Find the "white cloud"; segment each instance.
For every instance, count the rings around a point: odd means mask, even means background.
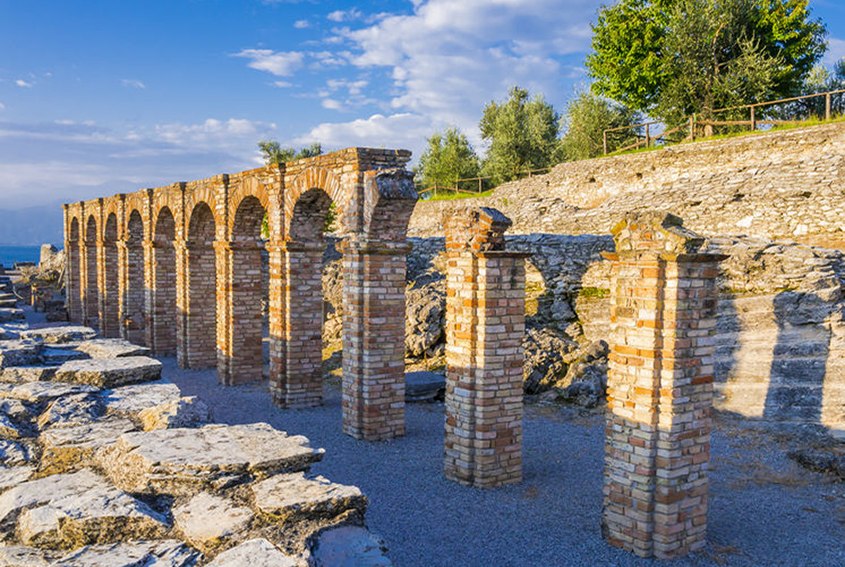
[[[602,0],[568,0],[564,9],[559,0],[431,0],[414,2],[414,14],[386,16],[376,24],[356,30],[339,30],[338,35],[354,45],[351,63],[362,68],[385,67],[391,75],[395,94],[388,104],[398,113],[425,116],[438,128],[452,124],[464,129],[476,145],[481,141],[476,125],[483,107],[489,100],[505,98],[509,88],[516,84],[544,94],[559,106],[570,93],[562,91],[562,74],[573,71],[561,61],[565,56],[586,52],[591,37],[590,24]]]
[[[309,144],[317,141],[329,148],[338,148],[362,146],[367,147],[403,148],[412,150],[417,156],[426,143],[426,137],[431,135],[432,123],[427,117],[409,113],[399,113],[391,115],[374,114],[368,118],[341,123],[323,123],[315,127],[308,133],[294,140],[294,144]]]
[[[7,107],[2,103],[0,103],[0,110],[3,110]]]
[[[146,88],[145,84],[141,81],[136,79],[122,79],[121,84],[125,87],[140,89],[144,89]]]
[[[303,60],[303,53],[299,52],[276,52],[266,49],[245,49],[233,56],[247,58],[251,60],[247,67],[255,69],[269,72],[274,75],[279,76],[290,76],[302,66]]]
[[[154,128],[157,136],[164,140],[181,145],[206,144],[217,144],[239,138],[257,139],[276,129],[276,123],[257,122],[244,119],[230,119],[223,121],[214,118],[210,118],[201,123],[185,125],[180,123],[158,125]]]
[[[321,103],[322,107],[327,109],[334,110],[340,110],[343,108],[341,102],[330,98],[324,98]]]
[[[311,25],[309,21],[307,20],[297,20],[294,24],[294,28],[299,29],[305,29],[310,27]]]
[[[358,10],[354,8],[346,11],[342,10],[333,11],[327,15],[327,19],[334,22],[340,22],[353,20],[361,18],[364,15]]]
[[[285,81],[274,81],[272,85],[281,88],[289,88],[294,86],[291,82]]]
[[[823,63],[828,66],[832,66],[844,58],[845,58],[845,40],[834,38],[830,38],[828,41],[828,50],[824,56]]]
[[[16,85],[23,88],[30,88],[34,86],[34,82],[28,82],[22,79],[19,79],[15,81]]]

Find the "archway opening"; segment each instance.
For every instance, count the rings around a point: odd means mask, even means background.
[[[84,311],[84,324],[94,328],[99,328],[99,296],[97,260],[97,223],[95,218],[92,214],[88,219],[86,227],[85,240],[85,264],[86,270],[85,274],[84,299],[83,305]]]
[[[143,239],[144,241],[144,228],[141,216],[137,210],[133,210],[130,214],[126,232],[126,288],[122,301],[121,327],[124,338],[134,343],[146,345],[145,288]]]
[[[119,305],[118,260],[117,241],[118,237],[117,216],[112,212],[107,219],[103,239],[103,261],[103,284],[101,310],[101,333],[107,337],[119,337]]]
[[[185,336],[187,344],[180,364],[189,368],[206,368],[215,366],[217,361],[216,346],[217,335],[216,300],[216,265],[213,245],[215,237],[215,222],[212,210],[206,203],[199,203],[192,211],[189,222],[188,238],[187,295],[186,332]]]
[[[71,322],[82,322],[81,303],[80,255],[80,250],[79,246],[80,234],[80,224],[78,218],[72,218],[70,226],[70,231],[68,245],[68,272],[67,276],[68,280],[66,291],[67,299],[67,305]]]
[[[156,220],[153,237],[153,273],[154,279],[152,287],[152,339],[148,344],[157,356],[172,356],[176,354],[177,338],[176,317],[177,313],[176,272],[175,250],[174,246],[175,234],[175,221],[172,213],[169,208],[165,207],[160,211]]]
[[[269,323],[265,315],[269,301],[269,264],[265,240],[262,235],[262,226],[266,211],[259,199],[253,196],[247,196],[239,203],[234,216],[232,228],[232,266],[231,361],[230,368],[234,369],[233,383],[243,383],[261,380],[264,376],[265,361],[269,361],[269,344],[265,337],[269,337]]]

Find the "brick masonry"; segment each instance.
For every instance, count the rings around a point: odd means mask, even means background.
[[[448,254],[446,316],[446,345],[447,369],[444,473],[447,479],[467,485],[485,488],[520,482],[522,478],[523,392],[523,339],[525,329],[525,253],[504,251],[504,233],[511,221],[495,209],[479,208],[457,213],[446,221],[446,249]]]
[[[643,557],[676,558],[705,546],[713,382],[719,263],[725,256],[699,252],[704,240],[681,226],[681,219],[665,213],[630,214],[613,229],[617,253],[607,255],[613,262],[611,293],[611,351],[609,359],[603,523],[602,528],[607,541]]]
[[[375,441],[404,434],[404,286],[407,225],[417,199],[412,173],[405,170],[410,151],[352,148],[326,155],[127,194],[65,205],[65,247],[69,250],[68,305],[72,320],[98,326],[107,336],[120,336],[148,345],[158,356],[176,356],[181,366],[195,368],[217,366],[220,382],[231,386],[263,378],[262,254],[269,254],[269,294],[270,386],[274,402],[281,407],[307,407],[322,403],[322,304],[320,276],[324,221],[330,203],[335,203],[347,253],[345,295],[349,302],[344,329],[344,431],[357,438]],[[262,220],[267,215],[269,240],[262,238]]]

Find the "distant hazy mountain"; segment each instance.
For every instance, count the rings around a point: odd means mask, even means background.
[[[0,209],[0,245],[38,245],[46,243],[51,243],[61,248],[63,244],[63,212],[60,204],[12,210]]]

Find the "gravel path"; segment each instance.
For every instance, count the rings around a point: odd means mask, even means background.
[[[165,376],[177,383],[185,395],[197,395],[211,407],[216,421],[232,424],[265,421],[280,429],[309,437],[313,445],[326,448],[325,460],[312,469],[336,482],[358,485],[369,498],[368,526],[386,540],[391,558],[397,567],[611,566],[704,565],[759,566],[845,566],[845,485],[830,482],[823,476],[803,470],[785,457],[784,441],[770,435],[720,422],[714,435],[708,546],[703,552],[681,561],[659,562],[639,559],[605,544],[600,534],[603,418],[555,406],[528,406],[524,442],[524,482],[517,486],[485,491],[463,487],[445,480],[442,475],[443,404],[414,404],[407,406],[407,436],[401,439],[383,443],[365,443],[342,435],[340,395],[337,383],[325,386],[326,405],[310,410],[279,410],[271,404],[266,384],[224,388],[218,385],[215,371],[184,371],[177,368],[173,359],[165,359]]]

